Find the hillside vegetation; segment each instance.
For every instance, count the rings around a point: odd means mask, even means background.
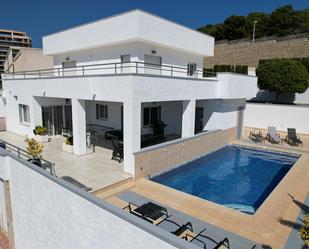
[[[256,33],[255,37],[258,38],[266,36],[283,36],[309,32],[309,8],[297,11],[290,5],[286,5],[278,8],[271,13],[255,12],[251,13],[245,16],[230,15],[223,23],[206,25],[198,28],[199,31],[214,36],[217,40],[221,40],[225,39],[230,40],[252,37],[254,21],[257,21],[256,26]]]

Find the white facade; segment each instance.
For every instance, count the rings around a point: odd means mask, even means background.
[[[238,108],[245,106],[245,100],[255,96],[257,89],[255,77],[246,76],[228,73],[222,73],[212,77],[203,77],[201,70],[204,56],[213,54],[214,39],[210,37],[171,22],[141,11],[137,10],[44,37],[43,42],[45,53],[54,57],[54,68],[49,71],[44,71],[11,75],[3,75],[4,95],[6,106],[8,130],[23,135],[31,135],[35,126],[42,125],[42,107],[53,105],[72,105],[72,113],[74,145],[74,153],[78,155],[87,154],[86,139],[87,124],[98,124],[107,126],[117,129],[123,128],[124,156],[124,170],[134,175],[134,153],[141,149],[141,135],[151,133],[152,129],[144,124],[143,109],[149,107],[160,106],[161,120],[167,124],[165,132],[183,137],[193,136],[195,132],[195,111],[199,104],[204,108],[203,130],[224,129],[237,126]],[[26,123],[20,122],[19,105],[29,105],[30,122]],[[96,104],[108,105],[108,119],[97,119]],[[130,55],[129,62],[120,63],[123,55]],[[73,67],[63,69],[65,63]],[[121,110],[123,110],[123,126],[121,122]],[[149,64],[158,61],[157,65]]]

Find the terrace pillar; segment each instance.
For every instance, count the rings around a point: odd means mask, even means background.
[[[194,136],[195,126],[195,115],[196,101],[194,100],[184,100],[186,101],[182,101],[183,108],[182,119],[182,138]]]
[[[32,112],[32,117],[30,117],[31,122],[32,126],[32,129],[35,129],[36,126],[43,126],[42,119],[42,109],[41,105],[40,105],[35,97],[33,97],[32,104],[32,111],[30,111],[30,116]]]
[[[134,163],[134,157],[133,153],[140,150],[141,142],[140,143],[141,137],[141,102],[124,102],[124,121],[123,125],[124,131],[124,171],[133,175],[133,177],[135,172]]]
[[[73,134],[73,150],[74,154],[78,155],[82,155],[87,154],[86,137],[86,117],[85,104],[85,100],[72,99],[71,104],[72,102],[72,114]]]

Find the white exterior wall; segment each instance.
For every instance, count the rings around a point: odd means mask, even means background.
[[[62,66],[62,62],[65,62],[68,57],[70,61],[76,61],[77,66],[83,66],[96,64],[117,63],[121,61],[119,56],[126,54],[131,54],[131,61],[135,61],[144,62],[144,58],[145,54],[150,55],[158,56],[162,57],[162,64],[173,66],[183,67],[187,68],[188,63],[197,63],[197,69],[202,70],[203,68],[203,56],[196,55],[176,50],[172,48],[167,48],[157,45],[153,45],[141,42],[130,42],[125,44],[120,44],[112,46],[85,50],[81,51],[73,52],[69,52],[54,56],[54,67],[61,68]],[[134,73],[135,71],[135,64],[131,63],[132,67],[127,71]],[[112,73],[115,71],[112,64],[110,70],[105,68],[105,73],[109,72]],[[163,76],[165,74],[170,75],[170,70],[162,71]],[[151,53],[152,49],[156,51],[156,55]],[[141,73],[143,65],[139,65],[140,69],[139,70]],[[177,77],[177,72],[173,74]],[[181,76],[184,76],[183,72]]]
[[[287,131],[287,128],[296,128],[297,132],[300,133],[309,134],[309,107],[307,106],[286,105],[264,104],[259,104],[247,103],[244,118],[244,125],[248,127],[253,127],[266,129],[270,126],[274,126],[280,131]]]
[[[7,129],[12,132],[22,135],[32,136],[34,127],[41,124],[42,120],[41,110],[39,104],[44,103],[43,98],[61,98],[62,103],[67,98],[73,101],[77,100],[102,101],[122,103],[128,107],[126,115],[124,109],[124,134],[125,152],[124,167],[125,171],[134,174],[133,169],[134,162],[133,153],[139,151],[140,147],[141,121],[141,103],[175,101],[181,102],[185,100],[207,99],[250,98],[256,93],[256,78],[252,77],[246,77],[233,74],[224,74],[224,77],[218,76],[218,79],[198,80],[179,78],[135,75],[107,76],[69,77],[19,80],[3,80],[4,90],[5,88],[6,111],[11,114],[7,116]],[[27,104],[30,108],[30,125],[20,124],[19,119],[18,104]],[[182,116],[182,108],[176,106],[170,105],[167,114],[162,113],[162,117],[168,122],[175,123],[170,114],[176,109],[181,111],[174,112],[175,118]],[[185,123],[177,122],[177,125],[168,127],[166,132],[174,131],[178,133]],[[224,86],[231,90],[231,93],[223,89]],[[20,85],[27,86],[21,88]],[[79,142],[84,144],[84,140]],[[147,132],[143,129],[142,133]],[[52,101],[48,99],[47,102]]]
[[[231,100],[217,99],[215,100],[198,100],[196,104],[197,107],[204,107],[204,130],[210,130],[221,129],[223,130],[235,127],[237,127],[238,123],[238,108],[246,105],[246,99],[235,99]]]
[[[9,174],[6,179],[10,182],[11,195],[15,244],[15,249],[72,249],[82,249],[89,248],[94,249],[105,248],[114,249],[118,248],[139,249],[145,248],[154,249],[158,248],[167,249],[177,248],[166,242],[108,211],[99,205],[112,206],[102,203],[101,205],[102,200],[97,199],[96,204],[82,197],[90,194],[77,194],[70,190],[62,186],[11,157],[0,157],[6,160],[1,166],[9,169]],[[146,226],[150,226],[150,229],[159,229],[147,223]],[[145,222],[138,219],[136,223]]]
[[[43,49],[45,54],[52,55],[65,53],[71,51],[76,51],[124,43],[131,41],[142,41],[147,43],[156,44],[169,48],[171,48],[202,56],[212,56],[214,52],[214,38],[209,36],[153,15],[139,10],[135,10],[114,16],[70,29],[43,37]]]
[[[0,183],[0,229],[5,232],[8,233],[8,224],[7,213],[6,206],[5,191],[4,182],[1,178]],[[1,165],[3,165],[2,163]]]

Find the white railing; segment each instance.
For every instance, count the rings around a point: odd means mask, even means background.
[[[114,63],[98,64],[78,66],[74,67],[45,69],[39,70],[27,71],[8,73],[4,73],[3,76],[4,79],[23,79],[46,78],[74,76],[104,75],[134,74],[159,75],[163,76],[172,77],[178,77],[193,78],[202,79],[210,77],[216,77],[216,74],[213,72],[200,70],[196,70],[190,73],[189,74],[187,68],[183,67],[164,65],[151,64],[142,62],[131,62],[123,63]]]

